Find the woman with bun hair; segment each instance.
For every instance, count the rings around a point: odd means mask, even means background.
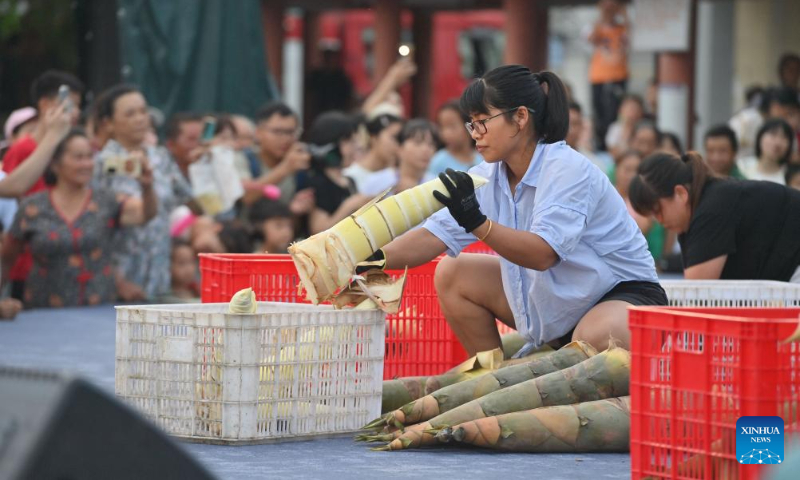
[[[401,118],[391,113],[379,113],[372,118],[368,118],[365,124],[365,129],[369,136],[368,149],[358,160],[344,170],[344,174],[353,179],[359,192],[368,195],[375,195],[396,185],[396,170],[398,159],[399,142],[397,138],[404,124]]]
[[[585,157],[568,146],[564,140],[568,130],[568,101],[562,81],[551,72],[534,73],[520,65],[507,65],[492,70],[466,87],[459,104],[472,120],[465,125],[485,161],[469,171],[489,181],[477,191],[469,174],[449,169],[440,175],[450,195],[433,194],[447,208],[431,216],[422,226],[403,235],[374,254],[371,261],[383,259],[386,268],[415,267],[446,253],[452,258],[442,258],[436,270],[435,285],[443,313],[462,344],[471,353],[501,346],[495,318],[515,328],[528,340],[518,357],[545,343],[559,346],[572,340],[585,340],[600,350],[607,347],[610,335],[628,345],[627,308],[631,305],[659,305],[667,302],[644,237],[608,178]],[[458,254],[477,239],[487,243],[498,255]]]
[[[315,205],[310,214],[308,224],[310,233],[315,234],[327,229],[354,212],[369,201],[370,197],[358,193],[355,182],[343,174],[343,170],[352,164],[356,149],[355,138],[357,123],[354,119],[342,112],[330,111],[317,117],[305,137],[312,157],[308,183],[315,193]]]
[[[655,154],[644,160],[630,186],[629,194],[632,207],[642,215],[652,215],[666,228],[679,235],[684,266],[684,276],[688,279],[756,279],[800,282],[800,276],[797,272],[800,256],[800,193],[773,182],[763,181],[735,181],[714,177],[698,153],[690,152],[680,157],[669,154]]]

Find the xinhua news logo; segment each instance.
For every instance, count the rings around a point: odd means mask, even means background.
[[[743,416],[738,419],[736,425],[736,450],[737,460],[742,464],[781,464],[784,459],[784,422],[782,418],[777,416]]]

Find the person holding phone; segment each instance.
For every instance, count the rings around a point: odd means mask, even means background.
[[[448,208],[435,213],[421,227],[404,234],[371,256],[373,261],[384,260],[385,268],[396,269],[419,266],[446,252],[455,258],[442,258],[436,269],[434,283],[445,318],[469,354],[501,346],[495,318],[517,329],[528,342],[518,355],[523,355],[546,342],[558,346],[575,339],[586,341],[599,350],[607,348],[610,335],[628,346],[627,308],[632,305],[666,305],[666,294],[658,283],[655,266],[645,240],[608,178],[585,157],[567,146],[564,140],[568,130],[568,101],[562,81],[552,72],[533,73],[521,65],[506,65],[490,71],[467,87],[461,98],[461,107],[472,119],[466,125],[485,161],[469,171],[488,180],[487,184],[476,190],[469,174],[450,169],[439,175],[450,195],[434,192],[434,198]],[[480,239],[499,255],[460,254],[463,248]]]
[[[176,207],[189,203],[193,197],[190,185],[164,148],[144,145],[150,125],[146,99],[139,90],[130,85],[116,85],[102,94],[96,108],[96,116],[102,127],[109,132],[110,138],[95,158],[95,185],[122,195],[140,198],[143,193],[139,179],[122,171],[108,172],[103,166],[116,162],[128,163],[146,159],[153,172],[153,190],[158,200],[158,209],[155,217],[145,225],[129,229],[119,236],[119,248],[114,252],[117,269],[118,292],[123,300],[143,300],[156,298],[171,291],[170,266],[171,245],[169,231],[169,215]]]
[[[112,303],[116,298],[112,264],[112,233],[119,228],[143,224],[155,216],[159,204],[153,190],[153,174],[145,158],[141,158],[142,172],[137,179],[141,192],[140,198],[117,195],[107,189],[91,187],[94,165],[91,145],[83,132],[74,129],[57,146],[45,176],[49,189],[27,197],[23,200],[3,243],[2,255],[3,279],[7,278],[8,270],[4,267],[12,263],[27,245],[33,254],[33,266],[26,280],[23,302],[26,308],[45,308]]]
[[[67,131],[60,119],[66,108],[63,92],[61,102],[58,93],[66,85],[68,89],[67,97],[72,105],[70,112],[66,113],[70,124],[75,126],[80,115],[80,102],[84,84],[74,76],[66,72],[54,70],[49,70],[36,78],[31,87],[31,98],[38,111],[37,125],[32,134],[23,136],[12,145],[3,157],[2,170],[10,176],[5,182],[12,196],[31,195],[47,188],[41,175],[45,165],[39,164],[25,166],[24,180],[16,179],[11,186],[11,175],[27,161],[37,159],[45,162],[51,158],[55,146]],[[21,300],[23,294],[25,281],[31,268],[32,260],[29,252],[23,252],[18,258],[9,275],[11,282],[11,296]],[[28,175],[33,172],[37,172],[33,177]]]
[[[300,215],[308,213],[314,205],[313,190],[304,186],[303,190],[298,188],[298,174],[308,169],[311,158],[305,146],[299,141],[302,131],[297,114],[287,105],[281,102],[273,102],[262,107],[256,115],[256,137],[259,148],[258,155],[260,162],[258,174],[252,181],[246,182],[243,203],[248,206],[264,196],[264,187],[273,186],[279,189],[280,201],[288,205],[297,204],[296,208],[292,208],[293,213]]]
[[[84,87],[82,82],[69,73],[55,70],[49,70],[36,78],[31,87],[31,99],[38,112],[38,117],[41,121],[55,108],[62,106],[69,116],[71,125],[76,125],[81,113],[80,102]],[[25,135],[13,143],[3,158],[2,168],[7,174],[12,172],[34,152],[47,133],[48,123],[39,121],[33,132],[29,135]],[[26,194],[33,194],[46,188],[43,178],[39,178],[27,191]]]

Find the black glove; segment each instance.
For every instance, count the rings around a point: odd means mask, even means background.
[[[437,191],[433,191],[433,196],[440,202],[446,206],[452,216],[461,227],[468,233],[472,232],[486,221],[487,217],[481,212],[479,204],[476,197],[472,178],[465,172],[458,171],[448,168],[445,173],[440,173],[438,177],[444,184],[450,194],[450,198]]]
[[[377,269],[384,270],[386,264],[384,251],[380,248],[364,261],[356,264],[355,273],[360,275],[370,270]]]

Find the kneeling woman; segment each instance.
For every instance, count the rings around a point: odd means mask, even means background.
[[[108,190],[90,188],[94,167],[93,152],[89,141],[83,133],[74,130],[56,147],[51,164],[45,178],[51,189],[23,198],[3,246],[2,259],[4,281],[6,266],[13,264],[18,254],[25,248],[30,248],[33,258],[33,266],[27,279],[23,302],[26,308],[57,307],[111,303],[117,298],[111,261],[112,232],[119,227],[143,224],[155,216],[158,206],[152,187],[153,176],[146,158],[142,157],[142,174],[138,180],[142,188],[142,198],[119,198]]]
[[[727,180],[713,177],[700,156],[692,152],[679,157],[668,154],[655,154],[644,160],[630,186],[630,200],[636,211],[644,215],[652,215],[669,230],[679,234],[684,266],[684,276],[688,279],[755,279],[800,282],[800,192],[772,182]]]
[[[586,158],[563,142],[568,129],[568,105],[563,84],[552,72],[532,74],[527,68],[515,65],[498,67],[472,83],[461,96],[461,107],[473,120],[466,125],[485,161],[469,171],[489,179],[489,183],[476,191],[468,174],[449,170],[441,177],[450,192],[450,198],[436,196],[449,207],[432,216],[422,227],[410,232],[386,246],[377,256],[384,255],[388,269],[424,264],[444,252],[457,258],[444,258],[436,269],[435,284],[444,315],[469,353],[496,348],[500,342],[494,318],[516,328],[529,342],[518,356],[544,343],[582,339],[601,349],[606,347],[610,335],[628,344],[627,306],[667,304],[666,295],[658,283],[653,260],[641,233],[623,201],[605,175]],[[457,254],[478,238],[500,255]]]

